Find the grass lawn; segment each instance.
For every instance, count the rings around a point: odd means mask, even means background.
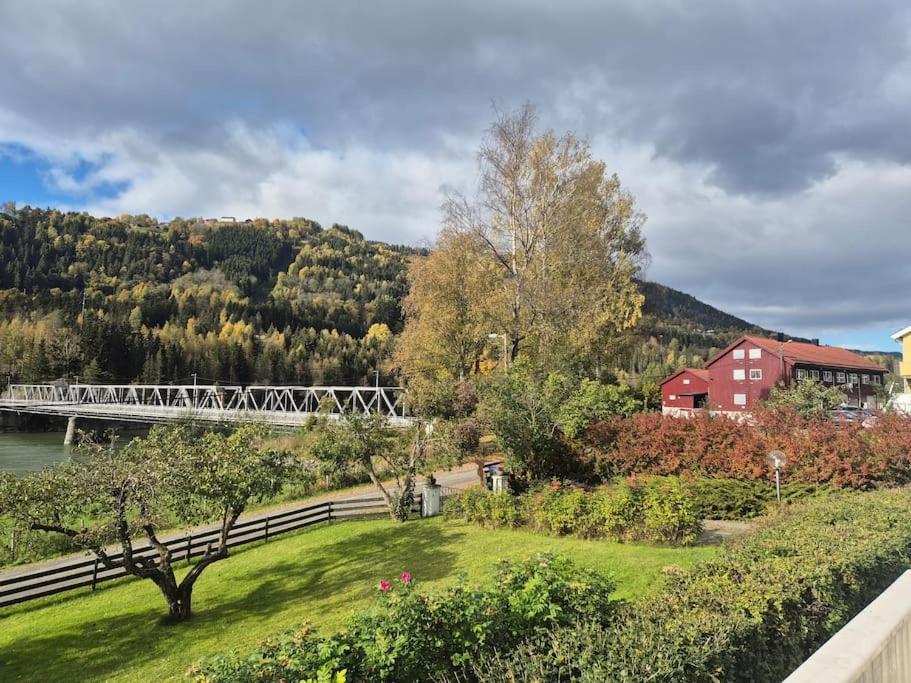
[[[94,595],[79,591],[0,610],[0,681],[154,681],[179,679],[190,665],[204,656],[232,649],[251,650],[263,637],[308,620],[327,631],[339,627],[348,613],[369,603],[379,579],[393,579],[407,568],[423,588],[446,585],[463,572],[473,581],[483,582],[490,564],[503,557],[517,558],[547,550],[571,556],[580,564],[613,574],[618,585],[618,596],[630,598],[655,590],[662,580],[661,568],[668,565],[688,566],[717,552],[715,547],[676,549],[542,536],[523,531],[488,530],[436,518],[397,525],[387,520],[350,521],[321,526],[301,533],[236,551],[229,559],[207,568],[194,590],[194,615],[188,622],[175,625],[162,622],[167,606],[152,582],[129,579],[101,585]]]

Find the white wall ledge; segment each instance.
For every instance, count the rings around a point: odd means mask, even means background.
[[[878,597],[825,643],[800,667],[786,679],[784,683],[898,683],[911,681],[911,571],[906,571]]]

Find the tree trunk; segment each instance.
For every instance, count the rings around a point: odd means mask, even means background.
[[[192,608],[192,594],[193,584],[170,588],[161,587],[168,604],[170,616],[174,621],[181,621],[185,620],[191,616]]]

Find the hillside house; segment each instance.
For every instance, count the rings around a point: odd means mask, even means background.
[[[740,414],[750,411],[769,396],[772,388],[779,383],[787,385],[804,380],[813,380],[826,385],[842,387],[846,391],[848,403],[862,407],[877,407],[877,390],[882,384],[886,369],[849,350],[812,343],[778,340],[752,336],[742,336],[706,363],[703,372],[707,372],[707,408],[713,413]],[[681,375],[681,371],[662,381],[662,409],[667,414],[680,413],[676,392],[664,391],[665,386],[677,388],[676,378]]]

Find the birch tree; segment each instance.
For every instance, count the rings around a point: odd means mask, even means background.
[[[647,259],[641,228],[645,217],[636,210],[632,196],[622,189],[617,175],[609,175],[603,162],[593,159],[588,143],[569,132],[559,137],[552,132],[537,133],[535,110],[528,105],[517,112],[498,116],[479,152],[479,182],[474,196],[449,195],[444,207],[444,229],[473,239],[482,256],[494,268],[490,295],[503,302],[504,333],[509,337],[509,356],[513,359],[521,351],[545,360],[583,359],[596,366],[602,345],[613,335],[633,325],[640,315],[643,299],[634,281]]]

